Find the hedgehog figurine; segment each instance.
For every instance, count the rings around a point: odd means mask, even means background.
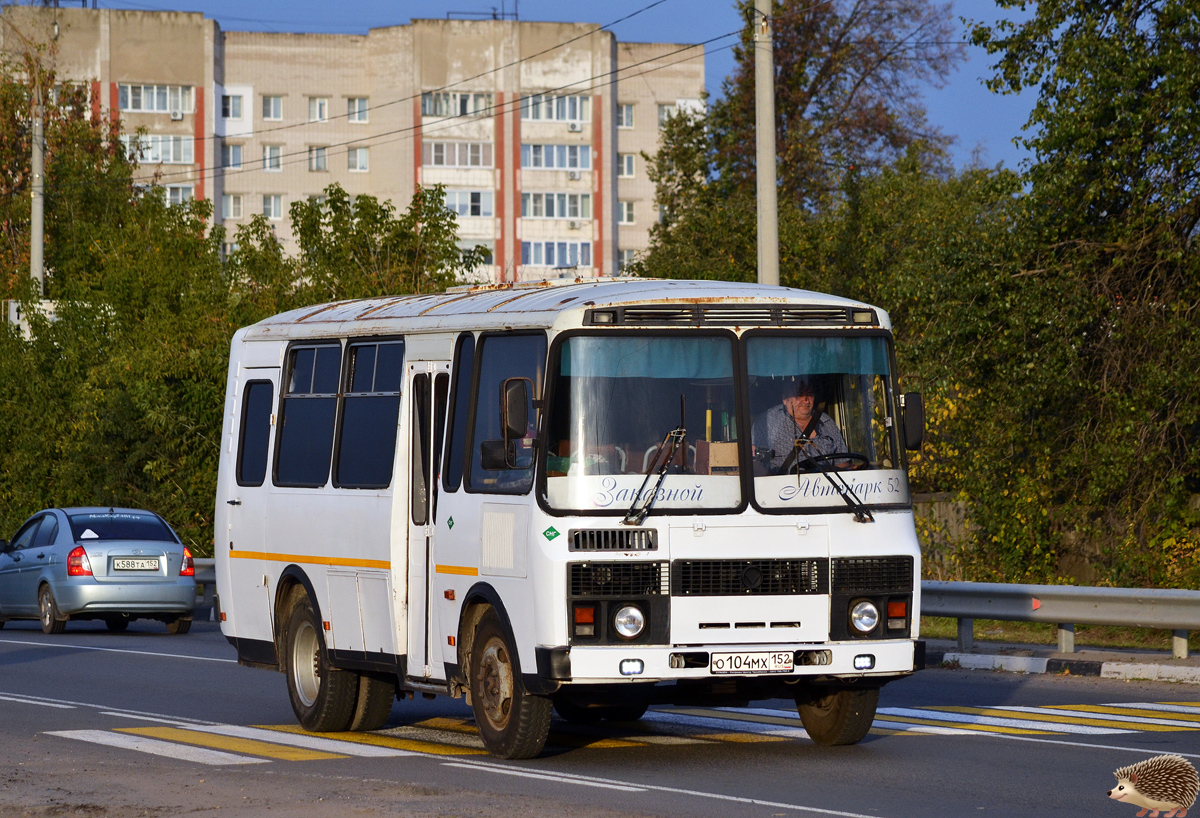
[[[1158,818],[1160,811],[1166,811],[1165,818],[1185,818],[1188,809],[1193,806],[1200,788],[1200,779],[1195,768],[1181,756],[1172,754],[1160,756],[1118,769],[1114,772],[1118,785],[1107,793],[1110,798],[1143,807],[1137,814],[1138,818],[1143,818],[1149,811],[1151,818]]]

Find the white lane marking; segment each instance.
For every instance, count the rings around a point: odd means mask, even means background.
[[[515,768],[487,767],[452,762],[444,764],[447,766],[486,771],[494,773],[562,783],[568,783],[586,786],[612,789],[629,792],[644,792],[646,788],[615,783],[607,783],[570,778],[552,773],[541,773]]]
[[[42,701],[32,698],[19,697],[7,695],[0,695],[0,700],[55,708],[68,709],[75,709],[74,705],[56,703],[49,701]]]
[[[1027,706],[996,706],[992,709],[997,709],[1009,711],[1035,713],[1043,713],[1052,715],[1122,722],[1184,727],[1194,729],[1200,729],[1200,723],[1174,719],[1146,717],[1101,713],[1090,711],[1077,711]]]
[[[947,722],[1009,727],[1090,735],[1121,734],[1133,733],[1138,731],[1113,728],[1106,728],[1037,720],[1015,719],[921,709],[901,708],[879,708],[877,713],[886,716],[901,716]]]
[[[180,728],[230,737],[241,738],[338,754],[363,757],[397,757],[421,755],[420,753],[388,747],[332,739],[304,733],[295,733],[234,725],[203,725],[181,724]]]
[[[194,726],[197,722],[170,718],[165,718],[139,714],[116,711],[107,711],[101,711],[101,715],[105,715],[161,723],[184,728]]]
[[[1152,703],[1111,703],[1102,706],[1133,708],[1153,710],[1167,712],[1194,714],[1200,714],[1200,705],[1191,706],[1189,705],[1175,705]]]
[[[116,748],[132,750],[197,763],[216,766],[236,764],[268,763],[268,760],[159,740],[139,736],[96,730],[50,731],[46,735],[58,736]]]
[[[237,659],[230,659],[148,651],[98,647],[59,643],[46,643],[7,639],[0,639],[0,643],[30,646],[34,647],[106,652],[202,661],[229,663],[236,664]]]
[[[662,711],[650,710],[642,717],[643,721],[656,722],[689,727],[698,727],[733,732],[753,733],[790,738],[808,738],[807,732],[801,728],[795,728],[749,721],[703,717]]]
[[[175,717],[151,712],[109,707],[105,705],[44,697],[35,697],[22,694],[0,693],[0,700],[12,696],[11,700],[23,703],[71,708],[80,707],[110,711],[109,715],[125,716],[134,718],[147,717],[152,719],[168,719],[171,723],[182,722],[197,724],[214,724],[214,722],[184,717]]]
[[[762,806],[848,818],[880,818],[880,816],[833,810],[789,803],[768,801],[759,799],[659,785],[630,782],[591,776],[557,773],[552,775],[554,780],[567,784],[588,785],[609,785],[615,788],[626,787],[639,790],[661,792],[751,805]],[[443,765],[493,772],[511,772],[514,768],[486,762],[458,761],[448,762]]]

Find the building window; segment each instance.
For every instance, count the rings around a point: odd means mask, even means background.
[[[677,107],[673,104],[658,104],[658,126],[661,130],[665,126],[666,122],[677,113]]]
[[[476,250],[483,247],[483,255],[481,261],[481,265],[490,265],[494,264],[494,240],[484,240],[474,241],[467,239],[458,241],[458,249],[463,252]]]
[[[143,135],[122,135],[121,141],[130,159],[149,164],[192,164],[194,160],[194,137],[145,134]]]
[[[239,194],[224,194],[222,197],[222,218],[227,220],[230,219],[238,219],[242,218],[243,204],[243,197]]]
[[[627,129],[634,127],[633,108],[633,104],[620,104],[617,106],[616,119],[616,125],[618,128]]]
[[[634,201],[618,201],[618,224],[629,225],[634,223]]]
[[[243,146],[239,144],[222,144],[222,165],[225,170],[242,170],[242,150]]]
[[[535,121],[552,121],[585,122],[591,120],[591,98],[587,96],[558,96],[538,94],[521,98],[521,119]]]
[[[523,144],[521,148],[521,167],[528,169],[546,169],[591,170],[591,149],[589,145],[557,145]]]
[[[521,217],[532,218],[586,220],[591,218],[591,194],[557,193],[522,193]]]
[[[492,95],[488,93],[448,92],[427,92],[422,94],[422,116],[443,117],[483,116],[492,113]]]
[[[194,95],[192,86],[163,85],[119,84],[118,88],[119,106],[121,111],[181,113],[194,113]]]
[[[308,167],[310,172],[321,172],[327,170],[327,148],[323,146],[310,146],[308,149]]]
[[[192,186],[176,185],[168,185],[166,189],[168,203],[172,205],[181,205],[191,200],[194,194],[194,190]]]
[[[243,115],[243,97],[240,95],[222,95],[222,116],[227,119],[242,119]]]
[[[308,99],[309,105],[309,114],[308,118],[310,122],[327,121],[329,116],[329,99],[321,97],[313,97]]]
[[[356,123],[365,123],[369,121],[368,114],[368,99],[363,97],[354,97],[347,100],[347,114],[349,122]]]
[[[262,98],[262,116],[264,120],[282,120],[283,116],[282,111],[283,97],[276,95],[264,95]]]
[[[423,162],[424,166],[465,167],[491,167],[493,163],[492,154],[492,144],[488,142],[423,142]]]
[[[457,215],[467,217],[493,217],[493,191],[487,191],[447,190],[446,195],[446,207]]]
[[[369,149],[364,147],[358,148],[349,148],[347,154],[348,170],[352,172],[366,172],[369,168]]]
[[[263,169],[266,171],[282,171],[282,145],[263,145]]]
[[[264,194],[262,198],[263,206],[263,215],[270,220],[277,220],[282,219],[282,194]]]
[[[617,259],[617,266],[618,272],[626,268],[636,260],[637,251],[630,249],[623,249],[619,251]]]
[[[560,267],[590,267],[592,263],[590,242],[535,241],[537,242],[522,242],[522,265],[531,266]]]
[[[632,178],[635,174],[635,154],[619,154],[617,173],[618,178]]]

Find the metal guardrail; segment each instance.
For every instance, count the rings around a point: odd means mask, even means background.
[[[194,578],[197,586],[197,595],[196,608],[208,608],[210,618],[215,618],[215,592],[216,588],[215,565],[215,559],[209,558],[196,558],[194,562],[195,574]]]
[[[1171,630],[1173,657],[1187,658],[1189,631],[1200,630],[1200,591],[1164,589],[1135,589],[964,582],[922,581],[921,614],[958,618],[958,647],[965,651],[973,647],[973,619],[985,619],[1052,623],[1057,626],[1058,650],[1065,653],[1074,652],[1074,630],[1076,624],[1106,625]]]

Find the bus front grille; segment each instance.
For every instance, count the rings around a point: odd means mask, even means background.
[[[669,564],[665,562],[584,562],[569,564],[569,593],[572,598],[599,597],[626,597],[667,595],[669,590]]]
[[[675,560],[672,566],[673,583],[671,592],[675,596],[723,596],[821,594],[828,593],[828,560],[821,558],[808,559],[693,560]]]
[[[653,529],[579,529],[570,531],[570,551],[642,551],[657,550],[657,532]]]
[[[913,559],[908,556],[887,557],[837,558],[833,560],[832,584],[834,593],[864,593],[909,592],[913,591]]]

